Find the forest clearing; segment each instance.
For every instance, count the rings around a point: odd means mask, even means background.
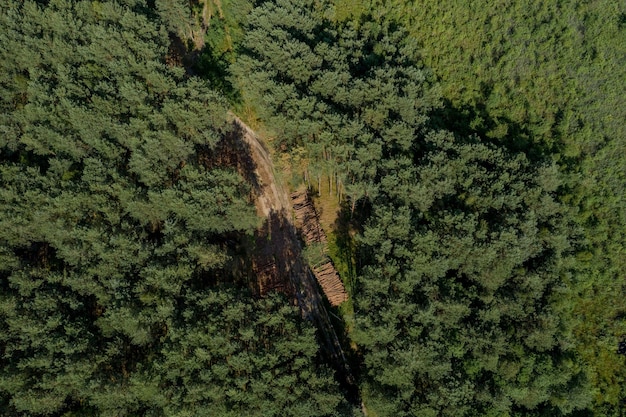
[[[307,273],[299,269],[299,263],[294,261],[294,257],[298,257],[301,252],[300,246],[292,232],[294,227],[299,230],[306,245],[315,243],[325,245],[327,240],[312,202],[305,189],[292,193],[288,200],[286,186],[278,183],[274,174],[274,167],[270,154],[256,133],[235,116],[233,121],[234,131],[228,145],[232,149],[239,149],[239,159],[251,158],[248,163],[238,162],[234,164],[240,170],[253,170],[254,177],[254,199],[259,215],[266,219],[260,233],[261,239],[257,239],[257,250],[259,254],[255,259],[255,272],[257,276],[260,295],[265,295],[270,291],[276,290],[293,297],[295,288],[300,288],[304,285],[299,280]],[[323,262],[311,266],[318,283],[332,306],[337,306],[348,298],[342,282],[329,257],[324,254]],[[237,145],[236,140],[241,140],[246,146]],[[242,172],[245,177],[250,177],[250,173]],[[275,223],[279,223],[278,227],[271,227]]]
[[[327,239],[312,201],[308,195],[308,190],[305,189],[291,193],[291,198],[296,220],[296,227],[300,230],[306,245],[318,244],[322,246],[321,251],[321,259],[314,265],[312,265],[314,274],[324,293],[332,306],[338,306],[348,298],[344,285],[330,258],[327,254]]]

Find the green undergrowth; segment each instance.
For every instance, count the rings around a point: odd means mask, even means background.
[[[348,300],[341,304],[338,309],[345,323],[348,336],[354,328],[355,324],[353,296],[355,279],[354,268],[354,261],[353,254],[350,248],[345,246],[341,238],[337,236],[336,232],[327,233],[328,245],[328,254],[340,276],[348,294]],[[356,347],[351,341],[352,348]]]

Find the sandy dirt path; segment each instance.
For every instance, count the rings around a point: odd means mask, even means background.
[[[293,220],[291,199],[285,186],[276,180],[271,156],[255,132],[240,119],[233,115],[233,123],[238,137],[242,142],[254,165],[248,168],[254,171],[253,185],[256,196],[255,203],[259,215],[266,219],[262,228],[269,238],[262,242],[262,255],[275,261],[278,274],[285,280],[284,289],[287,294],[291,288],[303,316],[314,323],[320,333],[320,341],[336,367],[350,386],[357,387],[339,339],[330,319],[324,300],[313,273],[302,257],[302,249]]]

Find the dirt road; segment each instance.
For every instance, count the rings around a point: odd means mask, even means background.
[[[304,317],[313,322],[319,331],[320,341],[339,372],[349,385],[355,386],[355,381],[338,337],[330,319],[323,297],[312,271],[303,259],[301,246],[293,220],[291,202],[287,189],[275,179],[274,168],[270,154],[253,130],[237,117],[233,115],[233,122],[236,133],[235,137],[239,138],[252,160],[254,176],[252,183],[255,191],[255,203],[259,215],[266,219],[262,229],[264,238],[257,242],[261,256],[266,258],[261,262],[273,261],[272,271],[284,282],[272,285],[278,287],[282,285],[284,292],[293,294]]]
[[[267,217],[273,212],[282,213],[280,212],[291,213],[291,208],[290,199],[285,188],[278,185],[274,172],[274,167],[269,152],[259,139],[255,132],[244,123],[238,117],[233,116],[236,129],[243,140],[248,146],[248,150],[255,166],[254,171],[258,182],[255,186],[257,189],[256,202],[257,210],[261,216]]]

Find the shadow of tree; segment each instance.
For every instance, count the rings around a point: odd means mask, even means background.
[[[512,153],[524,153],[533,163],[545,160],[547,156],[557,151],[558,143],[548,144],[535,137],[527,127],[501,115],[496,116],[491,113],[485,104],[486,100],[482,100],[474,106],[467,105],[455,106],[449,99],[444,99],[442,107],[431,112],[428,127],[435,130],[446,130],[454,133],[460,142],[472,142],[479,140],[483,143],[487,142],[499,147],[503,147]],[[489,94],[488,86],[483,86],[483,93],[486,98]]]

